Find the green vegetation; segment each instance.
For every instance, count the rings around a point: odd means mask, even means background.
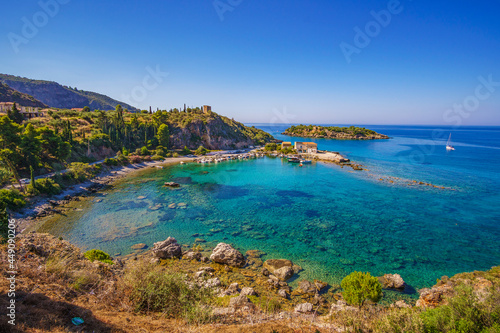
[[[100,250],[96,249],[92,249],[84,253],[84,257],[93,262],[97,260],[101,262],[110,264],[114,264],[112,260],[111,259],[110,255]]]
[[[382,295],[382,286],[376,277],[372,277],[370,273],[354,272],[344,278],[341,283],[343,290],[342,294],[345,300],[350,304],[362,307],[366,300],[370,300],[376,303],[379,301]]]
[[[481,298],[473,290],[471,285],[458,285],[455,289],[456,295],[448,299],[448,304],[431,309],[423,310],[417,308],[407,309],[395,309],[376,321],[375,326],[375,332],[386,333],[412,332],[419,333],[436,333],[440,332],[461,333],[487,333],[500,332],[500,294],[496,291],[492,289]]]
[[[210,151],[208,150],[202,146],[199,146],[197,150],[195,151],[195,155],[205,155]]]
[[[0,244],[5,243],[8,239],[8,232],[9,216],[6,210],[6,205],[2,202],[0,202]]]
[[[274,143],[267,143],[264,148],[265,151],[268,152],[273,152],[275,151],[279,153],[286,154],[284,155],[291,154],[295,154],[296,152],[294,148],[288,147],[284,149],[282,149],[280,144]]]
[[[374,137],[384,139],[388,138],[387,136],[383,135],[371,130],[365,128],[352,126],[348,127],[344,127],[330,126],[329,127],[312,125],[298,125],[296,126],[292,126],[286,130],[283,134],[292,136],[311,137],[340,138],[338,139],[361,139],[374,136]]]
[[[125,278],[127,287],[130,288],[130,299],[136,311],[145,313],[154,312],[160,312],[169,318],[183,318],[189,322],[203,323],[207,322],[211,319],[210,310],[204,306],[210,302],[212,295],[212,290],[205,288],[201,288],[188,282],[183,274],[167,271],[160,266],[143,264],[136,267],[127,274]]]
[[[51,195],[59,194],[61,191],[61,186],[52,179],[50,178],[43,178],[41,179],[34,181],[36,182],[31,182],[27,187],[27,193],[33,196],[36,195],[42,194]]]
[[[4,207],[8,208],[11,210],[18,210],[22,208],[26,205],[26,202],[20,192],[16,190],[0,189],[0,204]]]

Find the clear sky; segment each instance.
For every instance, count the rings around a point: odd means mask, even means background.
[[[173,107],[211,105],[214,111],[244,122],[272,123],[277,122],[310,123],[377,124],[500,125],[500,82],[500,53],[500,2],[496,0],[442,2],[426,0],[377,1],[303,0],[276,1],[252,0],[180,0],[146,1],[43,0],[39,1],[3,1],[0,25],[0,72],[37,79],[53,80],[65,85],[102,93],[144,109],[149,107],[165,109]],[[155,81],[150,72],[158,71]]]

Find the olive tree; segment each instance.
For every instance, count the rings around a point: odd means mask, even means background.
[[[355,271],[344,278],[341,283],[341,287],[343,288],[343,296],[347,303],[358,306],[361,308],[366,300],[370,300],[376,303],[379,301],[382,295],[382,286],[376,277],[371,276],[370,272],[364,273]]]

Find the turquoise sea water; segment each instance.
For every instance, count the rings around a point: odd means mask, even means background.
[[[81,207],[63,217],[52,217],[40,229],[68,239],[85,249],[98,248],[112,254],[132,252],[130,246],[137,243],[152,244],[169,236],[175,236],[180,243],[193,244],[195,238],[203,238],[208,246],[214,246],[221,241],[232,243],[243,252],[250,249],[259,249],[268,253],[264,258],[289,258],[304,268],[297,279],[316,278],[338,284],[344,276],[355,270],[369,271],[373,274],[398,273],[415,288],[430,286],[440,277],[466,271],[487,269],[500,263],[500,128],[468,128],[440,130],[428,127],[370,126],[374,130],[392,136],[391,140],[369,141],[341,141],[321,139],[315,140],[321,149],[340,151],[351,159],[364,165],[369,171],[357,172],[331,164],[315,163],[299,167],[276,158],[264,158],[246,161],[235,161],[206,165],[190,164],[173,166],[162,170],[150,169],[118,183],[113,189],[90,200],[78,203]],[[286,126],[255,125],[282,139],[289,141],[312,141],[307,139],[285,137],[279,134]],[[412,179],[447,187],[443,190],[427,186],[407,186]],[[445,144],[450,131],[456,151],[446,153]],[[183,184],[179,190],[162,187],[164,181],[173,181]],[[393,176],[394,183],[378,180]],[[167,208],[172,202],[186,207]]]

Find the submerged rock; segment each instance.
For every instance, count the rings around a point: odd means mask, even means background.
[[[139,250],[146,249],[148,246],[146,244],[142,243],[137,243],[139,244],[132,245],[131,248],[135,250]]]
[[[182,255],[182,250],[180,245],[178,244],[176,239],[172,237],[168,237],[165,241],[155,243],[152,251],[154,256],[160,259],[176,258],[180,258]]]
[[[180,184],[173,182],[166,182],[165,181],[164,186],[169,187],[179,187],[180,185]]]
[[[224,243],[219,243],[215,248],[211,254],[210,259],[216,263],[225,264],[235,267],[242,267],[245,265],[246,261],[244,257],[240,252],[234,249],[231,245]]]
[[[264,262],[264,267],[268,269],[270,272],[274,272],[274,271],[283,267],[288,267],[292,268],[294,266],[293,265],[292,261],[284,259],[269,259]]]

